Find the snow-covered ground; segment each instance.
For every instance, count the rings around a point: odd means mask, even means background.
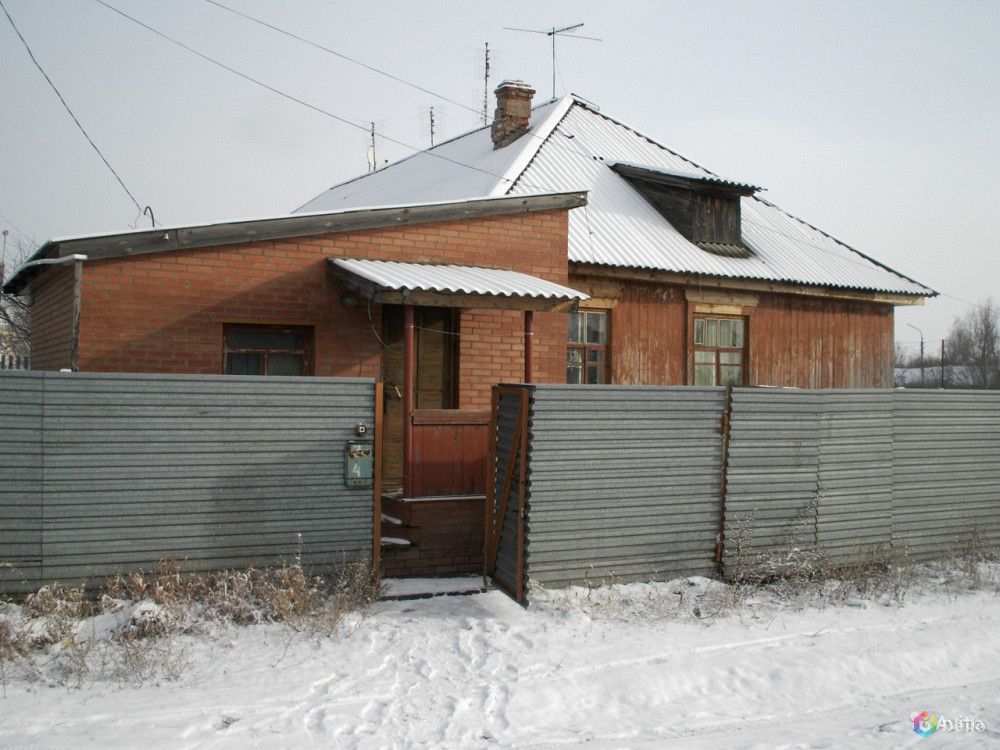
[[[780,600],[760,595],[734,602],[731,591],[704,579],[560,591],[533,590],[531,605],[524,609],[499,592],[380,602],[368,616],[345,623],[334,637],[297,632],[279,624],[238,627],[206,624],[201,634],[181,636],[170,648],[185,666],[180,679],[149,681],[139,686],[88,678],[82,687],[58,685],[43,676],[6,675],[5,697],[0,698],[0,748],[443,748],[804,748],[992,747],[1000,744],[1000,600],[994,582],[970,594],[932,577],[907,592],[902,603],[861,598],[835,605],[827,598]],[[937,732],[925,738],[914,732],[913,716],[926,711],[937,719]]]

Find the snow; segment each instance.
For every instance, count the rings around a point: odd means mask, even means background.
[[[380,539],[382,545],[391,546],[409,547],[412,543],[408,540],[400,537],[382,536]]]
[[[483,576],[458,576],[456,577],[424,578],[394,578],[385,580],[385,598],[412,598],[439,595],[478,592],[485,589]]]
[[[207,748],[516,748],[811,748],[990,747],[1000,741],[1000,606],[994,565],[989,584],[974,591],[958,590],[943,577],[907,591],[903,600],[856,597],[843,606],[822,595],[780,599],[758,593],[734,602],[729,588],[706,579],[549,591],[533,588],[526,609],[496,590],[469,595],[380,602],[367,617],[351,616],[331,638],[278,625],[229,626],[208,622],[198,634],[178,636],[171,646],[186,664],[178,680],[151,680],[138,686],[91,678],[80,687],[59,685],[49,672],[33,678],[7,673],[0,705],[0,747]],[[914,732],[913,717],[925,711],[938,718],[939,731],[926,740]]]

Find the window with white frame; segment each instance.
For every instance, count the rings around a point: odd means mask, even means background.
[[[735,317],[699,317],[694,318],[693,353],[694,385],[743,385],[745,381],[746,351],[745,319]]]
[[[609,382],[607,355],[608,331],[608,313],[604,311],[582,310],[568,314],[567,362],[567,384],[603,384]]]

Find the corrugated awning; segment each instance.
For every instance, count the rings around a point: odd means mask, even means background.
[[[571,311],[590,296],[568,287],[515,271],[454,265],[441,265],[357,259],[330,258],[330,273],[337,281],[369,299],[384,304],[407,304],[428,306],[551,311]]]

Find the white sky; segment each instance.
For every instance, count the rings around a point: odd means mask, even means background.
[[[285,214],[334,184],[366,172],[369,122],[377,123],[380,160],[393,161],[429,144],[428,109],[434,106],[438,141],[482,124],[484,42],[491,47],[491,89],[503,78],[520,78],[536,86],[538,102],[552,95],[550,37],[504,30],[505,26],[544,30],[584,22],[577,34],[603,40],[557,39],[556,94],[573,93],[725,178],[766,187],[763,197],[943,295],[920,308],[897,308],[897,338],[916,350],[921,328],[929,351],[937,351],[954,317],[990,295],[1000,299],[1000,241],[994,228],[998,204],[988,183],[1000,170],[1000,43],[1000,3],[989,0],[954,2],[760,0],[753,2],[598,2],[589,0],[428,2],[299,0],[217,0],[224,4],[458,103],[443,100],[256,24],[205,0],[105,0],[108,4],[219,61],[330,114],[321,114],[211,64],[92,0],[1,0],[42,66],[139,204],[151,206],[158,224],[182,224]],[[0,228],[9,229],[8,254],[17,241],[39,244],[46,239],[150,226],[65,111],[0,12]]]

